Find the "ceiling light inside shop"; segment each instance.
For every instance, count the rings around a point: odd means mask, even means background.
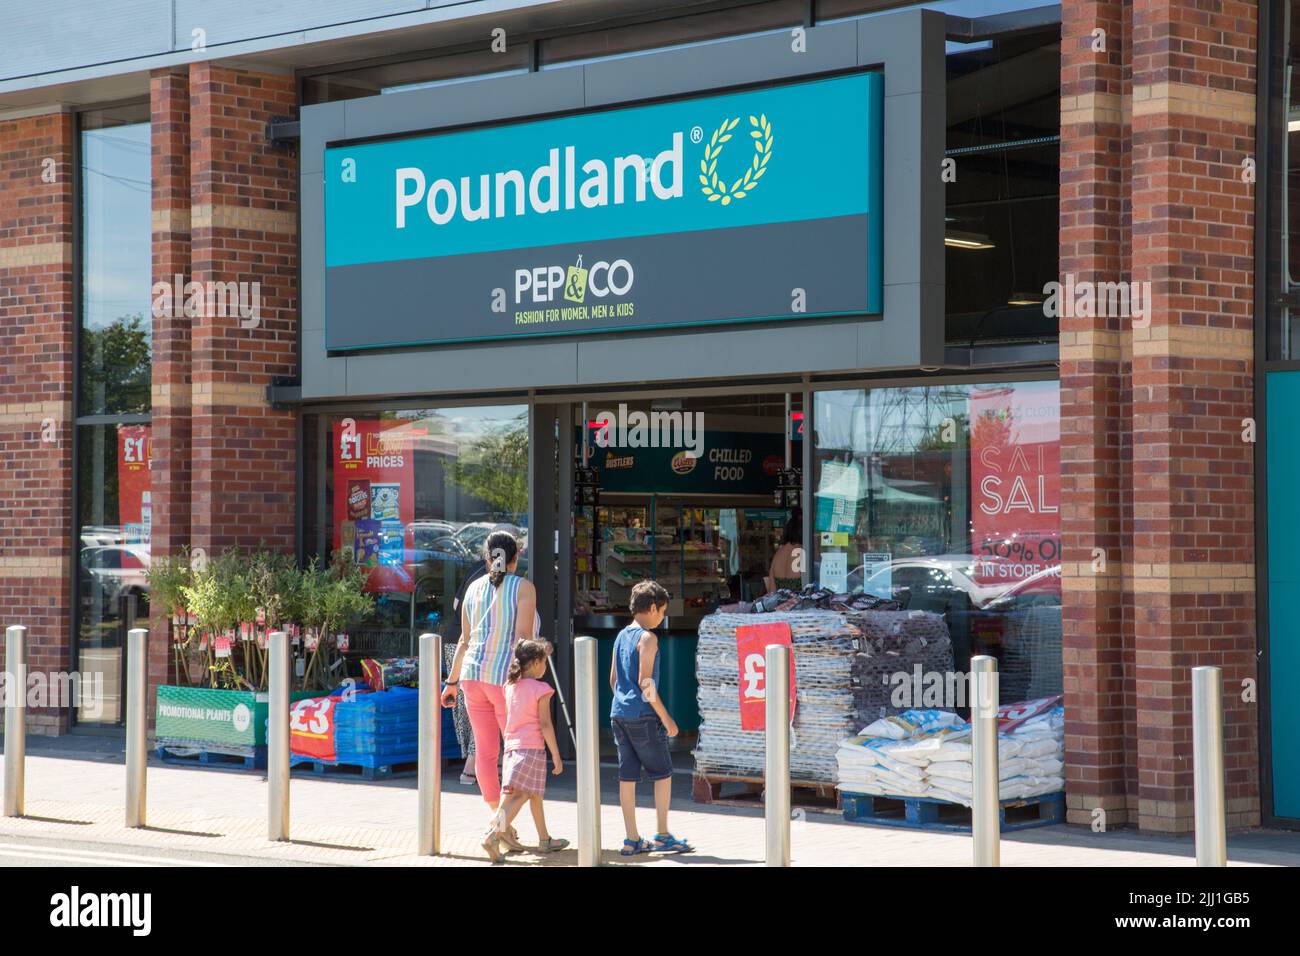
[[[1041,293],[1031,292],[1013,292],[1009,298],[1007,304],[1014,306],[1042,305],[1045,301],[1045,296]]]
[[[966,249],[991,249],[996,247],[985,234],[966,232],[954,230],[947,230],[945,234],[945,246]]]

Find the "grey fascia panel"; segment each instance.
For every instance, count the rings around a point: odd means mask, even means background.
[[[943,90],[946,82],[945,47],[945,17],[936,11],[906,10],[893,15],[867,18],[850,25],[856,27],[858,48],[858,66],[886,65],[885,82],[885,95],[915,94],[927,90]],[[937,55],[928,56],[903,54],[916,48],[918,37],[921,50],[939,51]]]
[[[941,363],[944,346],[944,287],[915,283],[886,286],[883,291],[885,321],[856,323],[857,339],[855,345],[855,369],[909,369]],[[927,315],[937,304],[938,316],[927,319]],[[932,344],[929,336],[938,336]],[[841,357],[840,365],[847,365]]]
[[[345,112],[346,100],[301,107],[300,112],[300,134],[299,147],[300,169],[303,174],[323,172],[324,150],[328,142],[344,139],[346,135]]]
[[[587,106],[600,106],[647,98],[682,95],[710,89],[777,81],[781,79],[852,68],[858,65],[856,36],[852,24],[835,24],[806,30],[806,52],[793,52],[791,32],[729,40],[586,65]]]
[[[304,399],[332,397],[348,394],[347,383],[347,363],[343,360],[329,358],[326,353],[323,329],[304,329],[301,335],[301,374],[302,394]]]
[[[918,94],[886,96],[884,104],[884,126],[889,143],[885,151],[883,212],[886,235],[883,272],[885,286],[926,281],[943,282],[942,235],[946,187],[941,177],[945,130],[942,111],[946,102],[943,94]],[[919,181],[917,188],[890,188],[891,183]],[[939,110],[938,129],[934,129],[934,113]],[[940,261],[933,261],[937,249]]]
[[[346,365],[347,389],[346,396],[377,397],[390,394],[471,393],[525,387],[557,387],[574,384],[577,374],[576,343],[572,341],[533,341],[525,344],[499,343],[437,350],[362,354],[332,360]]]
[[[944,363],[944,188],[940,176],[945,136],[945,17],[936,11],[907,10],[862,22],[833,24],[808,30],[808,53],[792,53],[789,33],[748,38],[530,74],[492,78],[345,102],[341,137],[336,115],[311,106],[302,111],[305,170],[317,170],[326,143],[532,116],[757,83],[862,66],[883,66],[885,78],[883,317],[815,319],[658,333],[548,339],[341,356],[304,355],[304,393],[307,397],[397,395],[498,390],[504,383],[531,388],[867,369],[904,369]],[[304,327],[315,332],[323,325],[324,240],[303,242]],[[315,184],[303,202],[323,205],[323,194]],[[338,367],[346,367],[346,391],[336,393]],[[321,217],[303,215],[305,238]],[[319,339],[304,338],[304,348],[320,348]]]
[[[567,69],[489,78],[444,86],[344,101],[345,139],[357,139],[478,123],[489,123],[542,114],[578,109],[584,107],[582,66]]]
[[[325,261],[325,240],[323,186],[323,174],[303,172],[300,178],[301,201],[300,206],[300,256],[304,265],[300,287],[300,316],[303,330],[319,331],[323,336],[325,327],[324,276],[323,269],[307,269],[304,264]]]
[[[779,325],[739,326],[720,331],[705,328],[688,333],[649,335],[626,334],[578,342],[578,385],[593,385],[608,382],[664,382],[682,379],[702,380],[745,376],[819,372],[830,369],[853,369],[857,350],[857,328],[864,323],[853,319],[836,321],[790,320]]]

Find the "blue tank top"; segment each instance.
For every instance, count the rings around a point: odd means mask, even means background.
[[[630,719],[655,715],[654,708],[643,697],[639,686],[640,668],[639,640],[646,631],[634,622],[623,629],[616,638],[613,652],[615,673],[615,686],[611,709],[611,718]],[[661,653],[655,653],[652,671],[656,689],[660,688],[659,678]]]

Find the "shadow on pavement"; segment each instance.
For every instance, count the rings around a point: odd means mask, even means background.
[[[223,838],[227,835],[219,833],[200,831],[195,831],[173,828],[150,826],[144,826],[139,829],[151,832],[185,836],[201,837],[206,838]]]
[[[20,819],[36,822],[80,826],[93,826],[95,821],[79,820],[73,820],[24,814]]]

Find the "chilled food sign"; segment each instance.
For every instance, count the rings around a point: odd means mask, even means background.
[[[877,72],[513,124],[328,148],[325,161],[326,345],[335,350],[826,315],[869,314],[881,311],[881,180],[883,83]]]

